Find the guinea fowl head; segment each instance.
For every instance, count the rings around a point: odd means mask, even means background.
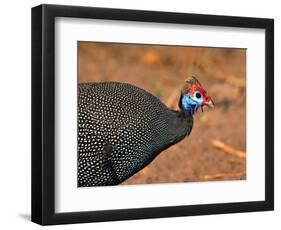
[[[185,85],[182,91],[179,103],[179,106],[184,113],[184,114],[193,116],[201,107],[201,109],[203,113],[203,108],[205,105],[213,108],[214,107],[214,103],[210,96],[208,96],[206,91],[204,90],[199,82],[195,77],[191,77],[191,78],[186,80]]]

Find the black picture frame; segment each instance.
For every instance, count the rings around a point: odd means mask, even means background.
[[[274,23],[273,19],[239,17],[209,15],[133,10],[52,5],[41,5],[32,8],[32,207],[31,212],[32,221],[41,225],[64,224],[90,222],[153,218],[229,213],[274,210],[274,205]],[[180,206],[148,208],[129,209],[62,213],[55,213],[55,150],[55,84],[54,73],[55,67],[54,26],[56,17],[64,17],[130,21],[164,23],[220,26],[265,29],[265,77],[265,88],[266,92],[265,117],[266,144],[265,153],[265,200],[244,202]]]

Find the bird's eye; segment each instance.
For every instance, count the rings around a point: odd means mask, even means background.
[[[197,92],[196,91],[195,96],[198,100],[199,99],[201,98],[201,93]]]

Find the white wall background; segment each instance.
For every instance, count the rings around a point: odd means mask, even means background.
[[[3,1],[1,5],[0,64],[0,99],[1,103],[0,122],[1,145],[0,162],[0,180],[1,184],[0,197],[0,229],[39,229],[39,226],[30,222],[30,188],[31,184],[30,177],[31,160],[30,153],[30,95],[30,33],[30,8],[43,2],[32,0],[27,2],[19,1]],[[281,91],[278,87],[281,83],[279,66],[281,49],[280,44],[280,8],[277,1],[272,0],[262,1],[255,1],[235,0],[231,1],[215,0],[210,1],[206,0],[189,1],[185,0],[161,1],[144,0],[132,1],[128,0],[118,1],[111,0],[105,1],[99,0],[93,1],[79,0],[59,0],[55,1],[47,1],[43,3],[94,6],[103,7],[169,11],[193,13],[218,14],[227,15],[275,18],[275,115],[276,119],[275,124],[275,212],[268,212],[250,213],[174,218],[117,222],[68,225],[69,229],[137,229],[153,228],[170,229],[236,229],[277,229],[277,225],[281,222],[281,169],[279,165],[281,158],[279,154],[281,150],[281,124],[280,120],[281,114],[281,106],[279,102],[281,95]],[[67,226],[55,226],[56,229],[62,229]]]

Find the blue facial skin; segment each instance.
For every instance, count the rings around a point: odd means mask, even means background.
[[[198,111],[198,109],[202,106],[203,102],[203,99],[200,93],[200,92],[195,92],[193,96],[187,93],[182,96],[181,105],[182,105],[182,109],[184,113],[190,115],[194,115],[194,113]],[[198,97],[198,93],[200,94],[200,97]],[[197,98],[196,96],[197,94]]]

